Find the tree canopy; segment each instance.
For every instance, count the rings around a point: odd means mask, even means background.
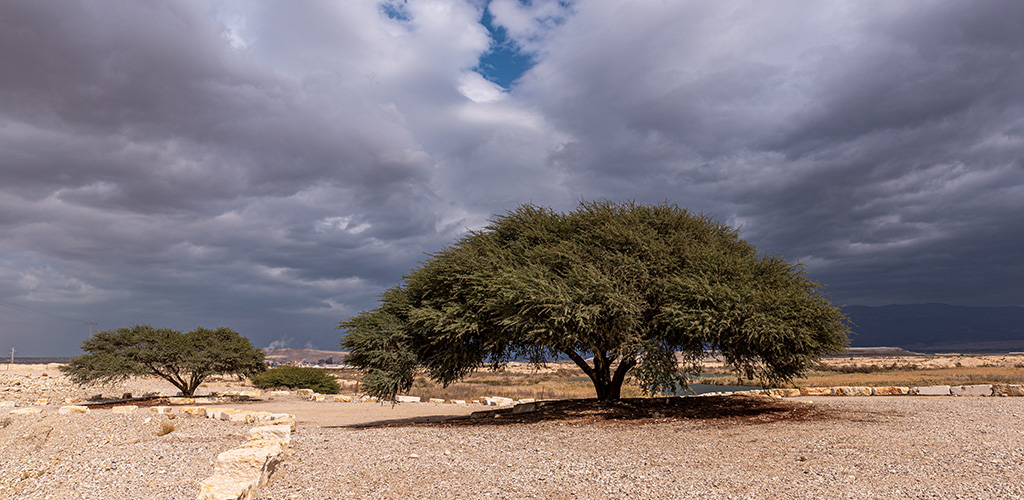
[[[411,387],[415,368],[423,366],[432,378],[446,385],[489,363],[493,368],[517,357],[539,364],[564,356],[575,362],[593,382],[599,400],[618,399],[627,374],[649,395],[685,387],[688,374],[699,373],[702,359],[719,352],[732,367],[745,376],[769,384],[791,380],[821,355],[841,350],[847,344],[848,319],[822,295],[819,285],[805,276],[801,266],[788,263],[780,256],[762,253],[739,237],[738,230],[669,203],[650,205],[601,201],[583,203],[569,214],[527,204],[492,219],[483,230],[474,231],[428,258],[380,297],[379,306],[338,324],[347,334],[341,345],[352,352],[347,361],[365,370],[364,386],[368,393],[388,400]]]
[[[170,382],[186,396],[192,396],[204,379],[213,374],[237,374],[250,376],[265,370],[263,352],[252,345],[248,339],[228,328],[198,328],[186,333],[164,328],[157,328],[147,325],[135,325],[130,327],[96,332],[81,344],[86,353],[73,359],[61,368],[76,383],[83,384],[96,381],[106,382],[120,380],[133,376],[156,375]]]

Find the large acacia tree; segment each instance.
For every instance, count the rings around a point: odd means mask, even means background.
[[[512,358],[524,358],[539,364],[559,356],[573,360],[592,380],[599,400],[617,399],[628,374],[650,395],[686,386],[687,374],[698,373],[703,359],[717,351],[741,374],[771,384],[791,380],[821,355],[843,349],[847,342],[847,318],[822,295],[819,285],[804,275],[802,268],[772,254],[764,254],[739,237],[737,230],[671,204],[650,205],[583,201],[576,210],[565,214],[532,205],[520,206],[429,257],[400,283],[380,296],[380,306],[338,324],[347,334],[341,345],[352,352],[347,361],[365,370],[364,386],[368,393],[388,400],[411,387],[415,368],[423,366],[432,378],[446,385],[485,365],[499,366]]]
[[[251,376],[265,370],[263,351],[254,347],[249,340],[233,330],[226,328],[209,329],[200,327],[185,333],[165,328],[157,328],[147,325],[135,325],[130,327],[96,332],[82,343],[83,355],[74,358],[61,368],[74,382],[81,384],[97,381],[106,382],[120,380],[131,376],[154,375],[163,378],[180,390],[183,395],[191,397],[206,377],[215,374],[237,374]]]

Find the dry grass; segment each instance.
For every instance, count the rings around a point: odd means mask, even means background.
[[[595,397],[595,390],[589,378],[577,367],[571,363],[551,363],[546,368],[537,370],[525,364],[513,363],[498,370],[483,369],[471,374],[461,381],[445,387],[432,381],[424,374],[418,374],[408,395],[418,396],[424,399],[435,398],[450,400],[472,400],[488,396],[506,397],[516,399],[532,398],[539,400],[562,399],[582,399]],[[332,370],[343,388],[343,392],[358,392],[358,383],[361,377],[357,370]],[[622,389],[622,397],[638,397],[642,395],[638,387],[626,384]]]
[[[827,359],[791,383],[789,387],[826,386],[892,386],[963,385],[987,383],[1024,384],[1024,364],[1020,357],[994,356],[871,358],[866,359],[846,358]],[[595,391],[589,378],[571,362],[556,362],[540,370],[523,363],[512,363],[499,370],[483,369],[470,375],[460,382],[444,387],[432,381],[424,374],[417,375],[409,394],[425,399],[472,400],[487,396],[509,397],[515,399],[531,398],[539,400],[564,399],[583,399],[595,397]],[[755,381],[740,379],[732,373],[706,373],[696,382],[723,385],[760,385]],[[343,393],[357,393],[361,377],[357,369],[331,370],[339,380]],[[643,396],[639,387],[627,383],[622,390],[622,397],[626,398]],[[723,372],[720,365],[710,364],[705,370]]]
[[[940,385],[964,385],[988,383],[1002,383],[1019,384],[1024,382],[1024,369],[1013,367],[976,366],[978,367],[962,367],[923,369],[907,369],[883,370],[867,373],[847,373],[832,371],[813,371],[808,373],[806,377],[794,380],[792,387],[810,386],[917,386]]]

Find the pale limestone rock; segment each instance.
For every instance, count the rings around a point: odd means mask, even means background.
[[[417,403],[421,402],[421,398],[417,396],[398,395],[400,396],[396,396],[396,401],[400,403]]]
[[[38,398],[34,403],[34,405],[39,406],[43,406],[47,405],[49,401],[48,398]]]
[[[451,402],[454,404],[462,405],[466,405],[468,403],[464,400],[452,400]]]
[[[291,430],[289,425],[286,424],[282,425],[276,425],[260,426],[254,427],[249,430],[248,437],[249,441],[264,440],[274,441],[285,446],[290,443]]]
[[[78,405],[69,405],[63,406],[58,410],[58,413],[63,414],[83,414],[88,413],[91,411],[89,407]]]
[[[442,404],[446,401],[445,400],[440,398],[429,398],[428,401],[429,403]]]
[[[274,390],[276,391],[272,391],[268,392],[268,396],[286,396],[291,394],[291,392],[286,390]]]
[[[909,394],[911,388],[902,386],[882,386],[873,388],[872,394],[876,396],[901,395]]]
[[[336,402],[350,402],[352,401],[352,397],[344,395],[334,395],[333,397],[333,401]]]
[[[169,406],[155,406],[150,408],[150,412],[158,414],[168,414],[173,413],[174,409]]]
[[[955,386],[951,387],[951,394],[955,396],[991,396],[993,393],[993,389],[992,385],[986,384],[981,385],[969,385]]]
[[[311,389],[298,389],[297,391],[296,389],[296,394],[300,396],[307,396],[305,397],[312,396],[315,392]]]
[[[0,409],[3,409],[14,408],[16,405],[14,401],[0,401]]]
[[[201,482],[200,487],[200,492],[196,500],[249,500],[253,498],[255,484],[251,481],[232,478],[215,475]]]
[[[28,408],[20,408],[12,410],[8,413],[16,415],[21,415],[38,414],[42,412],[42,409],[37,407],[32,407]]]
[[[196,404],[195,398],[182,397],[172,397],[167,399],[171,405],[191,405]]]
[[[264,411],[260,411],[256,412],[247,412],[245,421],[250,424],[272,420],[274,414],[270,412]]]
[[[235,409],[222,409],[220,412],[219,419],[224,421],[239,422],[246,422],[251,412]]]
[[[993,395],[1000,396],[1009,396],[1020,397],[1024,396],[1024,385],[1008,384],[993,384]]]
[[[214,466],[215,475],[243,480],[252,480],[256,486],[262,486],[276,465],[283,450],[282,446],[278,444],[256,448],[239,448],[220,453]]]
[[[187,406],[179,409],[179,412],[190,415],[202,416],[205,417],[207,410],[206,408],[191,406]]]
[[[926,396],[947,396],[951,394],[951,387],[947,385],[942,386],[937,386],[915,387],[911,389],[911,394]]]
[[[770,395],[780,397],[794,397],[802,395],[800,389],[792,388],[777,388],[775,389],[770,389],[769,391]]]
[[[378,398],[377,397],[364,395],[364,396],[359,399],[363,402],[377,402]]]
[[[312,397],[312,401],[321,402],[326,401],[327,396],[323,394],[313,394]]]
[[[872,390],[870,387],[858,386],[845,386],[841,387],[837,387],[833,388],[833,395],[842,396],[868,396],[872,395]]]
[[[833,388],[829,387],[804,387],[800,389],[800,396],[828,396],[833,394]]]
[[[533,398],[524,398],[516,401],[519,404],[534,403],[536,400]]]
[[[119,414],[126,414],[135,412],[139,407],[135,405],[122,405],[120,406],[115,406],[111,408],[112,413]]]
[[[79,397],[65,397],[63,402],[67,405],[71,405],[83,402],[83,399]]]
[[[514,400],[510,398],[500,397],[485,397],[483,399],[486,405],[491,406],[505,406],[513,404]]]
[[[296,420],[292,417],[285,418],[281,418],[272,420],[273,424],[278,425],[287,425],[293,433],[296,431]]]

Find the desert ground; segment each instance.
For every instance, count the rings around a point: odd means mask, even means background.
[[[485,409],[480,405],[313,402],[293,394],[224,406],[295,414],[298,428],[284,461],[256,499],[408,498],[681,498],[708,499],[825,498],[1024,498],[1024,398],[974,397],[802,397],[783,400],[737,396],[714,398],[660,398],[638,403],[596,406],[581,401],[558,411],[445,421]],[[158,415],[143,407],[131,414],[115,414],[109,409],[96,409],[87,414],[59,414],[66,400],[174,391],[160,379],[138,378],[115,384],[80,387],[70,383],[50,366],[0,368],[0,399],[42,412],[21,416],[0,409],[0,499],[45,499],[196,498],[199,482],[212,474],[215,455],[242,443],[247,425],[180,414]],[[994,367],[1001,370],[996,376],[1024,381],[1024,358],[947,356],[895,361],[891,358],[842,360],[866,368],[840,369],[828,376],[869,376],[901,370],[915,376],[949,369],[978,378]],[[524,391],[519,375],[543,376],[527,367],[513,366],[505,373],[480,376],[503,378],[513,385],[477,384],[496,392]],[[248,382],[225,378],[205,383],[199,393],[246,389]]]

